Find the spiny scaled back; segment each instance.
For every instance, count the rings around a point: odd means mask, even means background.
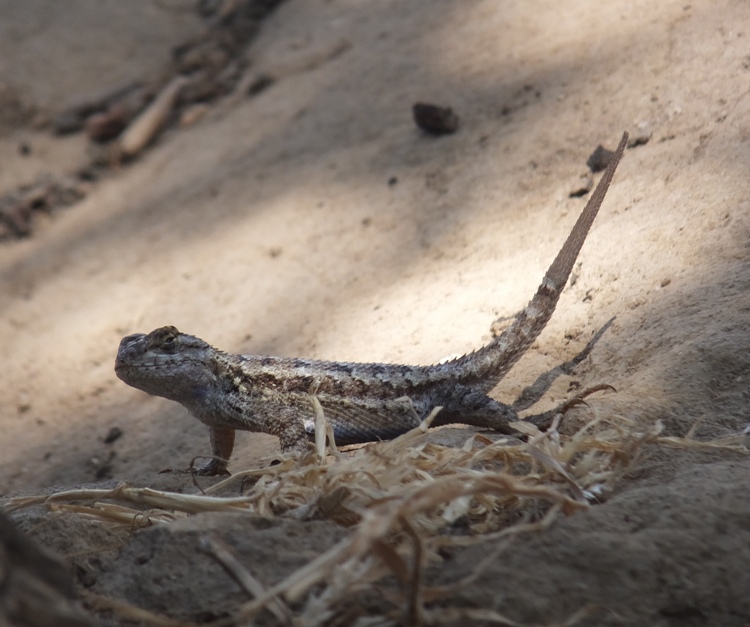
[[[122,338],[114,367],[118,377],[137,389],[181,403],[190,413],[210,427],[213,459],[199,471],[204,474],[224,473],[233,448],[235,429],[278,435],[282,450],[305,450],[314,414],[313,396],[321,406],[339,444],[390,439],[415,427],[437,406],[443,407],[432,425],[459,423],[487,427],[506,433],[512,432],[508,425],[519,418],[513,409],[486,396],[540,335],[551,316],[623,154],[628,137],[625,133],[613,158],[531,301],[504,332],[485,346],[451,362],[429,366],[412,366],[393,364],[332,362],[267,356],[229,354],[214,348],[199,338],[179,332],[174,326],[166,326],[145,334],[135,334]],[[548,413],[526,419],[543,428],[549,424],[554,414]]]

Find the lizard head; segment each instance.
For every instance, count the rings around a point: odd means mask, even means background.
[[[129,385],[150,394],[160,396],[183,403],[198,399],[205,394],[211,385],[213,376],[212,359],[217,351],[206,342],[196,337],[182,333],[173,326],[166,326],[157,329],[148,334],[134,334],[124,337],[120,343],[115,363],[115,372],[118,377]]]

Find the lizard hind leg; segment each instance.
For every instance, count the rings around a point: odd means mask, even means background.
[[[451,424],[464,424],[491,429],[507,435],[522,435],[509,425],[516,421],[529,422],[543,431],[549,430],[557,414],[563,415],[571,408],[581,404],[586,404],[585,398],[594,393],[606,389],[614,389],[608,385],[598,385],[584,390],[552,409],[542,413],[522,418],[518,414],[514,408],[493,399],[483,393],[464,386],[456,386],[445,401],[443,410],[437,414],[432,426],[441,426]]]
[[[443,408],[434,419],[432,426],[440,426],[450,424],[463,424],[492,429],[505,434],[518,434],[515,430],[511,428],[508,424],[520,419],[516,411],[511,407],[493,399],[486,395],[467,386],[458,385],[453,387],[448,398],[442,402]]]

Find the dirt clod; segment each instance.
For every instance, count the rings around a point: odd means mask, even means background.
[[[436,135],[450,134],[455,133],[458,128],[458,117],[450,107],[444,107],[432,104],[422,103],[415,103],[412,108],[413,117],[417,126],[428,133]]]

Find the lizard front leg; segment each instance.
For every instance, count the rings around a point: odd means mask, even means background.
[[[213,457],[209,462],[199,468],[195,473],[204,476],[229,475],[227,467],[234,446],[235,436],[235,429],[227,427],[218,427],[212,426],[210,429],[210,437]]]
[[[249,431],[263,432],[279,436],[281,452],[303,452],[307,450],[307,439],[303,421],[299,418],[299,412],[295,408],[281,406],[273,408],[277,411],[270,412],[269,420],[263,424],[253,424]],[[213,459],[197,470],[197,474],[205,476],[229,475],[227,468],[234,446],[235,438],[235,428],[220,426],[210,426],[210,435]],[[239,423],[241,430],[243,425]]]

